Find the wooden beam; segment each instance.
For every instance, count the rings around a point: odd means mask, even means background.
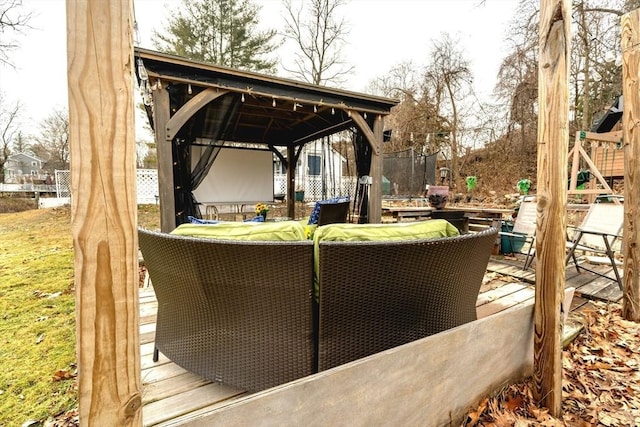
[[[141,393],[139,336],[137,218],[133,84],[132,5],[130,0],[68,0],[66,4],[69,110],[72,193],[72,233],[74,242],[79,414],[80,425],[119,426],[141,426]]]
[[[153,116],[156,146],[158,165],[158,172],[161,231],[167,233],[172,231],[176,227],[175,192],[174,190],[175,186],[173,170],[173,160],[172,139],[166,140],[166,129],[170,116],[169,94],[166,87],[162,86],[153,90]]]
[[[640,39],[640,8],[622,16],[622,33],[621,44],[623,52],[623,65],[622,69],[623,83],[624,110],[623,114],[625,187],[623,252],[624,256],[623,267],[624,274],[623,309],[623,317],[628,320],[640,322],[640,261],[639,233],[640,215],[638,208],[640,201],[640,188],[638,184],[640,164],[640,132],[639,128],[640,106]]]
[[[384,118],[379,115],[375,117],[373,129],[374,140],[376,144],[372,154],[370,175],[372,178],[372,184],[370,189],[368,211],[368,217],[369,223],[380,223],[382,216],[382,201],[381,197],[382,189],[382,151]]]
[[[562,322],[561,311],[570,309],[562,306],[565,277],[564,269],[567,191],[568,115],[569,111],[568,94],[568,71],[570,56],[570,42],[571,4],[569,0],[541,0],[539,40],[539,100],[537,176],[537,202],[536,275],[534,321],[534,376],[535,384],[534,397],[549,409],[551,415],[560,418],[562,411]]]
[[[374,155],[380,155],[380,148],[377,146],[379,145],[373,132],[364,118],[357,111],[347,110],[347,112],[350,116],[354,123],[363,134],[371,146],[373,151]]]
[[[287,145],[287,191],[286,195],[287,203],[287,216],[292,219],[295,219],[295,172],[297,164],[297,159],[295,153],[295,149],[293,145]]]
[[[585,136],[585,139],[613,143],[618,143],[622,141],[623,135],[623,131],[613,131],[611,132],[602,133],[590,132],[584,132]]]
[[[605,193],[612,194],[613,191],[606,181],[593,161],[582,146],[582,141],[576,141],[576,144],[571,152],[573,155],[572,173],[570,185],[569,194],[594,194]],[[578,190],[575,185],[577,182],[577,169],[578,161],[575,160],[576,157],[581,157],[587,164],[590,171],[598,181],[599,181],[603,188],[599,189],[590,189]]]
[[[165,139],[171,141],[187,121],[202,108],[219,97],[229,93],[229,91],[221,91],[211,88],[207,88],[197,94],[182,106],[166,123],[166,134]]]
[[[579,133],[576,133],[574,145],[568,156],[572,158],[571,173],[569,191],[576,190],[577,186],[577,176],[579,171],[579,167],[580,149],[582,146],[582,140]]]

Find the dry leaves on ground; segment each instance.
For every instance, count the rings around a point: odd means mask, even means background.
[[[583,313],[586,330],[563,352],[563,418],[559,419],[551,417],[546,409],[539,406],[532,395],[533,384],[531,380],[504,388],[496,397],[482,400],[476,409],[469,412],[465,426],[587,426],[640,426],[640,324],[623,320],[621,316],[621,307],[617,304],[594,303],[591,309]]]

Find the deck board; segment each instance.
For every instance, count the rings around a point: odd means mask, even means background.
[[[209,383],[185,391],[157,401],[151,402],[143,406],[143,426],[152,426],[172,419],[211,405],[218,402],[223,402],[228,400],[233,397],[243,394],[241,390],[225,385]]]
[[[197,419],[199,414],[208,413],[214,408],[228,405],[246,397],[247,393],[231,386],[214,383],[188,372],[160,354],[158,362],[153,362],[152,358],[157,304],[153,287],[140,289],[141,373],[143,388],[143,425],[163,427],[183,425],[191,420]],[[496,257],[491,259],[476,305],[478,318],[483,318],[526,303],[535,297],[535,276],[533,270],[524,271],[516,260],[503,260]],[[587,304],[593,299],[619,301],[623,295],[615,282],[586,272],[578,273],[573,266],[568,266],[566,286],[577,288],[570,309],[575,310]]]
[[[622,297],[622,293],[619,289],[615,280],[610,266],[602,265],[589,265],[589,268],[611,276],[611,279],[603,278],[584,270],[578,272],[573,264],[567,266],[566,273],[566,287],[574,287],[577,295],[587,299],[592,299],[613,302],[619,302]],[[518,268],[518,261],[501,259],[491,259],[487,268],[487,272],[493,272],[513,277],[525,283],[535,285],[535,274],[532,270],[524,272],[521,268],[524,258],[523,256]],[[481,293],[479,298],[483,298]]]

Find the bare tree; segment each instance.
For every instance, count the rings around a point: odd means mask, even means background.
[[[0,182],[4,182],[4,166],[8,158],[11,154],[12,145],[15,141],[17,135],[19,135],[19,124],[18,122],[21,110],[21,106],[18,100],[10,106],[5,100],[4,95],[0,92],[0,176]]]
[[[40,134],[35,138],[36,142],[32,147],[33,151],[40,157],[47,160],[47,169],[68,169],[70,160],[69,133],[69,121],[67,112],[59,109],[54,109],[50,115],[41,122],[40,127]]]
[[[470,69],[469,62],[464,56],[458,42],[447,33],[443,33],[439,39],[433,41],[429,64],[425,76],[425,92],[428,93],[435,107],[437,116],[443,119],[441,133],[447,133],[451,162],[451,181],[455,186],[459,185],[460,177],[459,162],[459,154],[460,134],[464,127],[460,109],[463,99],[471,93],[472,83],[472,73]]]
[[[28,24],[32,16],[32,12],[24,12],[22,9],[22,0],[0,0],[0,65],[4,65],[13,66],[10,60],[10,53],[18,48],[19,44],[15,37],[24,33],[29,28]]]
[[[403,62],[391,68],[386,75],[371,82],[368,89],[370,92],[399,99],[400,103],[392,109],[391,113],[385,121],[389,128],[393,129],[390,142],[385,145],[385,152],[401,151],[413,147],[418,153],[435,153],[441,150],[443,144],[447,144],[449,135],[447,120],[439,115],[437,109],[424,85],[424,74],[422,70],[410,62]]]
[[[345,76],[354,69],[342,59],[341,50],[346,42],[345,38],[348,34],[347,22],[337,15],[338,8],[344,4],[344,0],[309,0],[307,9],[301,4],[296,9],[292,0],[282,0],[286,11],[284,37],[296,43],[298,50],[294,55],[294,65],[292,69],[284,68],[294,77],[315,84],[325,84],[329,83],[340,84],[345,81]]]

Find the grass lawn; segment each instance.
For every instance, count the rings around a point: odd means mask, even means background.
[[[77,405],[75,338],[75,308],[73,258],[73,245],[70,225],[71,221],[70,208],[55,208],[0,214],[0,312],[2,316],[0,322],[0,367],[0,427],[19,426],[30,420],[43,422],[54,415],[70,410]],[[152,229],[159,229],[159,211],[156,205],[140,205],[138,212],[140,225]]]

